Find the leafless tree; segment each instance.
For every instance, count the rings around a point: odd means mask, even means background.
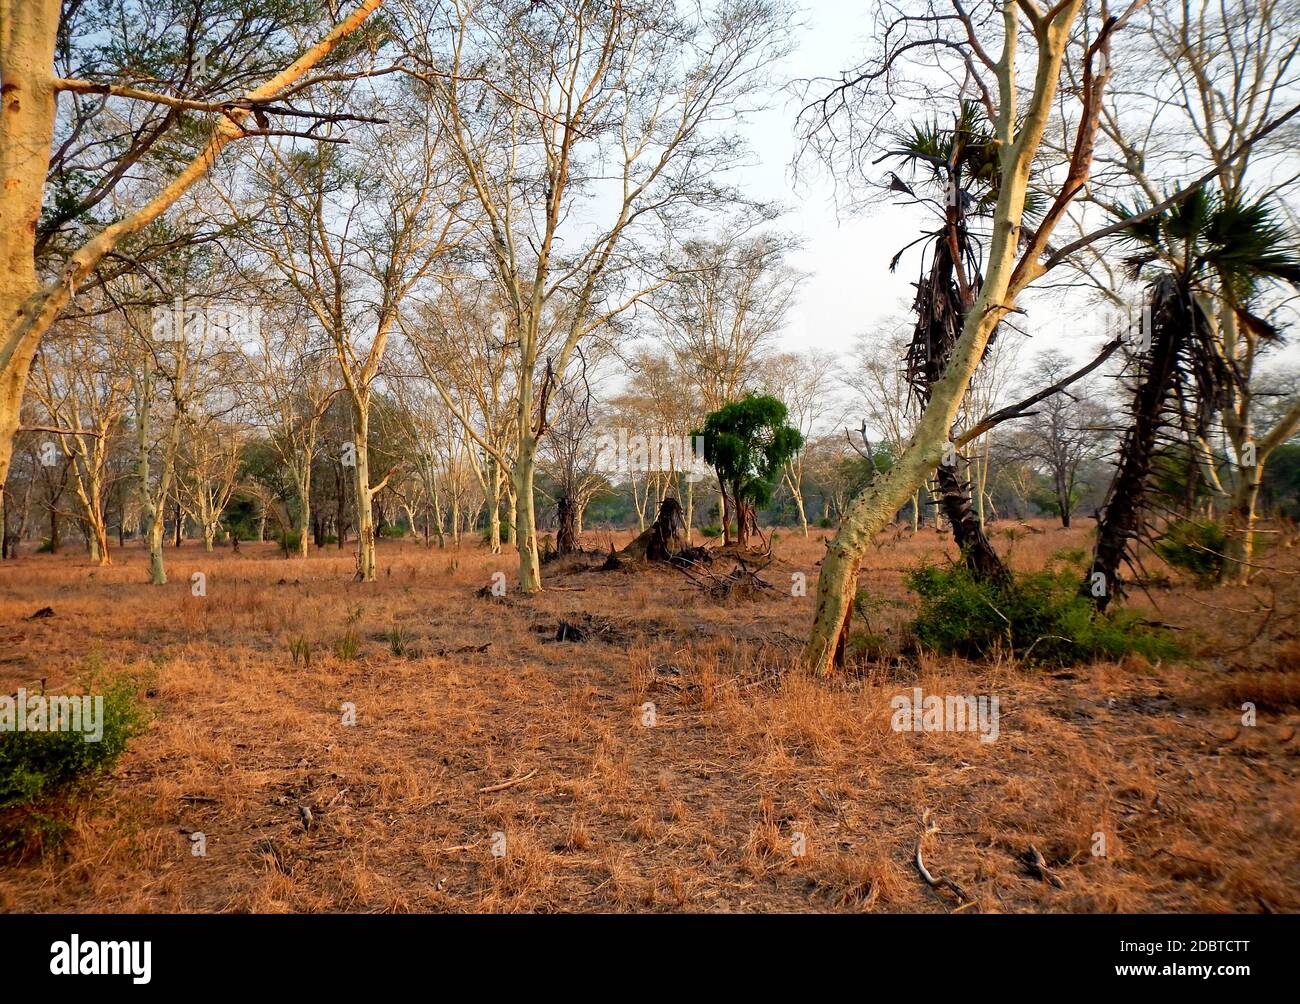
[[[744,152],[733,127],[762,90],[770,64],[787,46],[788,12],[779,0],[723,0],[705,9],[683,9],[666,0],[611,4],[589,0],[476,6],[459,0],[431,7],[411,0],[400,4],[407,21],[413,71],[425,85],[484,217],[484,261],[510,308],[506,338],[515,350],[516,445],[509,455],[479,437],[479,444],[511,473],[516,501],[520,588],[531,593],[541,589],[534,501],[535,458],[547,425],[546,402],[556,376],[566,372],[578,346],[674,277],[673,264],[660,252],[671,235],[692,227],[702,209],[738,201],[723,179]],[[543,341],[550,322],[562,324],[551,349]]]

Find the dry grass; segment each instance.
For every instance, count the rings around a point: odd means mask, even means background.
[[[717,606],[670,570],[598,572],[573,564],[547,569],[551,590],[538,597],[475,598],[494,570],[511,571],[511,557],[385,541],[377,584],[351,584],[352,555],[327,548],[304,562],[280,559],[273,545],[207,555],[195,543],[167,553],[173,584],[145,586],[143,554],[130,547],[102,570],[73,555],[27,556],[0,567],[0,687],[70,687],[92,663],[148,673],[154,721],[94,794],[67,808],[73,832],[59,851],[0,870],[0,909],[11,911],[940,911],[958,908],[955,896],[922,883],[912,861],[926,809],[935,828],[922,845],[931,872],[954,879],[984,911],[1251,911],[1300,909],[1300,791],[1297,786],[1296,576],[1273,573],[1272,585],[1199,593],[1183,585],[1155,593],[1159,619],[1178,626],[1193,656],[1175,665],[1095,664],[1065,672],[889,655],[825,684],[790,669],[813,600],[789,596],[790,574],[805,571],[812,591],[823,542],[783,531],[769,577],[779,588],[757,600]],[[931,693],[1000,695],[1001,739],[983,744],[972,734],[893,733],[889,698],[916,685]],[[889,532],[870,556],[862,582],[877,598],[871,630],[896,639],[910,613],[901,575],[948,546],[935,532]],[[1015,565],[1037,568],[1058,548],[1085,545],[1085,532],[1040,525],[1010,546]],[[1035,844],[1064,888],[1030,877],[1019,859]],[[560,618],[598,628],[578,643],[552,641]],[[1258,727],[1239,728],[1242,701],[1258,705]],[[207,597],[191,597],[188,576],[206,573]],[[190,831],[206,834],[207,857],[190,854]],[[1280,550],[1266,558],[1295,572],[1295,555]],[[343,703],[356,704],[357,725],[342,725]],[[535,772],[529,779],[492,793],[479,790]],[[54,618],[25,620],[47,604]],[[1108,854],[1092,854],[1100,833]]]

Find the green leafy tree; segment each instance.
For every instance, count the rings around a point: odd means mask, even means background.
[[[769,504],[782,468],[804,443],[799,430],[787,425],[787,407],[773,396],[750,394],[738,401],[728,404],[707,416],[703,430],[692,434],[703,439],[705,460],[716,470],[723,493],[723,512],[724,542],[730,542],[729,514],[735,514],[736,540],[743,546],[747,543],[749,532],[758,530],[754,507]]]

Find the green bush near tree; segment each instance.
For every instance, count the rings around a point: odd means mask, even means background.
[[[1160,539],[1155,543],[1155,550],[1169,565],[1191,574],[1202,585],[1210,585],[1218,581],[1223,568],[1227,546],[1227,534],[1222,524],[1209,520],[1179,520],[1168,525]]]
[[[1118,607],[1103,614],[1095,614],[1091,602],[1079,593],[1079,570],[1052,566],[1041,572],[1015,573],[1007,585],[976,582],[962,563],[943,566],[923,566],[909,573],[906,584],[920,599],[919,611],[909,628],[918,644],[935,651],[980,660],[1000,653],[1033,663],[1065,665],[1102,659],[1117,660],[1134,651],[1151,659],[1173,657],[1179,652],[1168,632],[1146,625],[1139,611]]]

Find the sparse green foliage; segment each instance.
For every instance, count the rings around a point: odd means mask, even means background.
[[[387,633],[391,652],[395,657],[404,658],[412,654],[412,637],[405,629],[399,626],[395,626]]]
[[[334,652],[339,661],[353,661],[358,657],[360,649],[360,637],[354,628],[350,627],[334,641]]]
[[[1074,664],[1100,659],[1118,659],[1133,651],[1154,659],[1172,656],[1178,651],[1169,635],[1144,624],[1140,612],[1122,608],[1095,614],[1088,598],[1078,595],[1077,570],[1051,567],[1036,573],[1013,573],[1010,584],[1003,586],[975,581],[963,564],[943,566],[923,566],[908,574],[907,584],[920,598],[920,611],[910,626],[917,643],[943,653],[978,659],[1001,653],[1040,664]]]
[[[9,853],[31,847],[45,848],[57,843],[67,828],[58,815],[42,810],[41,805],[79,785],[87,784],[112,767],[130,740],[144,729],[148,716],[137,697],[138,680],[123,673],[91,682],[84,692],[103,697],[100,739],[88,743],[84,731],[13,731],[0,734],[0,852]]]
[[[1155,550],[1169,565],[1192,574],[1200,585],[1209,586],[1218,581],[1223,568],[1228,542],[1225,528],[1215,520],[1178,520],[1169,525],[1155,546]]]

